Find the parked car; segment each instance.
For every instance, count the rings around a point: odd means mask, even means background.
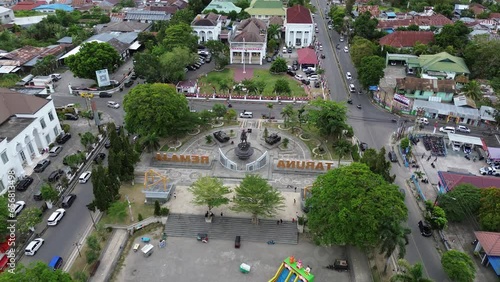
[[[56,73],[48,75],[51,77],[52,81],[54,81],[54,82],[59,80],[63,78],[62,77],[61,74]]]
[[[121,105],[116,102],[112,101],[108,101],[107,103],[107,107],[114,108],[114,109],[118,109],[120,106]]]
[[[64,171],[60,169],[54,171],[49,175],[48,180],[50,182],[55,182],[59,180],[61,176],[65,175],[64,174]]]
[[[442,127],[438,130],[441,132],[446,133],[455,133],[455,127],[449,126],[445,126],[447,127]]]
[[[131,87],[133,85],[134,81],[132,80],[127,80],[124,84],[125,87]]]
[[[36,238],[28,244],[28,245],[25,249],[25,255],[27,256],[31,256],[35,255],[38,250],[44,243],[44,239],[40,238]]]
[[[491,175],[495,172],[497,171],[494,168],[490,167],[483,167],[479,169],[480,174],[483,175]]]
[[[289,75],[293,77],[296,75],[296,72],[292,70],[288,70],[287,73]]]
[[[65,117],[66,120],[77,120],[80,118],[77,115],[69,113],[65,113],[64,117]]]
[[[69,195],[65,196],[63,200],[61,205],[63,208],[67,208],[71,207],[74,201],[76,200],[77,196],[74,194],[67,194]]]
[[[281,136],[277,135],[279,134],[274,133],[270,134],[266,139],[265,137],[265,142],[270,145],[273,145],[281,141]]]
[[[456,131],[464,133],[470,133],[470,129],[466,126],[462,125],[458,125],[456,129]]]
[[[292,53],[292,48],[290,47],[288,47],[287,51],[288,53]]]
[[[61,134],[56,138],[56,142],[59,144],[64,144],[73,136],[69,133],[63,133]]]
[[[51,161],[47,159],[44,159],[37,163],[35,167],[34,168],[34,172],[38,173],[42,172],[50,165]]]
[[[65,209],[64,209],[60,208],[62,209],[58,209],[52,213],[50,217],[48,218],[47,225],[50,226],[56,226],[64,216],[65,214]]]
[[[26,191],[29,186],[33,183],[33,178],[29,176],[25,176],[24,178],[19,181],[16,185],[16,190],[19,191]]]
[[[111,147],[111,143],[109,139],[105,142],[105,144],[104,145],[106,149],[109,149]]]
[[[224,143],[229,141],[230,139],[230,138],[225,132],[221,131],[216,131],[218,132],[214,132],[213,135],[219,142]]]
[[[321,84],[320,81],[315,81],[314,85],[316,89],[317,88],[320,88]]]
[[[111,98],[112,96],[112,94],[108,92],[100,92],[99,95],[100,98]]]
[[[347,53],[349,52],[349,49],[346,45],[344,48],[344,52]]]
[[[54,146],[54,148],[53,146],[51,150],[50,148],[49,155],[50,157],[54,157],[58,155],[62,150],[63,147],[61,146]]]
[[[240,115],[240,118],[253,118],[253,114],[252,112],[248,112],[244,111],[246,112],[240,113],[239,117]]]
[[[86,171],[82,173],[79,178],[79,183],[83,184],[87,183],[91,176],[91,172],[90,171]]]
[[[426,224],[425,224],[421,221],[419,221],[418,224],[418,226],[422,236],[427,237],[431,237],[432,235],[432,230],[430,226]]]
[[[390,151],[388,154],[389,160],[392,162],[396,162],[398,161],[396,153],[394,151]]]
[[[25,207],[25,205],[26,205],[24,201],[16,201],[14,205],[12,210],[10,210],[12,215],[14,215],[14,217],[17,217],[20,213]]]
[[[134,72],[130,77],[131,80],[136,80],[138,77],[138,75]]]
[[[352,78],[352,76],[350,72],[347,72],[346,74],[346,78],[349,80],[353,79]]]
[[[303,76],[299,74],[296,74],[295,77],[296,79],[301,80],[303,79]]]
[[[106,155],[105,153],[98,153],[94,159],[94,163],[98,164],[102,162],[105,159]]]

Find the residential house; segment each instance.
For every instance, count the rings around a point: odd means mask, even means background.
[[[49,4],[45,5],[41,5],[32,9],[32,10],[44,13],[48,13],[50,14],[54,13],[58,10],[61,10],[66,12],[70,12],[74,11],[74,8],[69,5],[61,4]]]
[[[286,10],[286,16],[284,24],[285,32],[285,44],[290,47],[296,47],[298,48],[307,47],[313,43],[314,25],[310,10],[302,5],[296,5]]]
[[[186,81],[181,81],[177,83],[176,88],[178,93],[197,94],[199,90],[198,83],[194,80],[188,80]]]
[[[411,25],[418,25],[420,30],[430,30],[431,26],[441,29],[445,25],[449,24],[453,24],[453,21],[440,14],[433,14],[431,15],[406,15],[402,18],[398,18],[393,20],[386,20],[380,19],[377,26],[377,29],[390,33],[394,32],[397,28],[402,27],[407,27]]]
[[[491,266],[496,274],[500,277],[500,233],[496,232],[475,231],[474,234],[477,240],[477,244],[474,248],[474,253],[477,253],[481,261],[481,265],[487,266]]]
[[[431,96],[428,101],[416,99],[413,102],[411,114],[415,115],[418,113],[426,117],[434,119],[444,119],[446,123],[451,121],[458,124],[458,123],[471,125],[476,126],[478,125],[481,119],[479,110],[474,108],[458,106],[453,104],[447,103],[440,103],[439,101],[440,97],[435,97]]]
[[[383,37],[379,40],[380,46],[390,46],[396,48],[410,48],[414,47],[416,43],[424,44],[428,44],[434,41],[434,33],[430,31],[396,31]]]
[[[245,10],[251,17],[263,20],[269,20],[271,17],[276,16],[284,18],[285,16],[285,10],[283,2],[279,0],[251,0],[250,7]]]
[[[468,77],[470,72],[463,58],[454,56],[444,52],[436,54],[432,55],[422,55],[417,58],[419,59],[411,58],[407,61],[408,66],[407,67],[408,71],[415,70],[415,72],[420,74],[422,78],[455,79],[457,76],[462,75]]]
[[[200,14],[195,17],[191,24],[192,29],[194,34],[198,37],[198,43],[202,43],[211,40],[219,40],[221,34],[222,28],[228,25],[230,21],[227,16],[220,15],[212,13],[207,14]]]
[[[454,7],[454,14],[456,17],[460,17],[462,12],[462,11],[467,10],[469,9],[469,5],[461,4],[455,4]]]
[[[117,32],[121,33],[130,32],[136,32],[138,33],[146,31],[150,29],[151,25],[151,23],[144,23],[138,22],[131,21],[127,22],[112,22],[104,24],[100,24],[93,27],[96,33],[102,33]]]
[[[428,101],[431,100],[439,102],[449,102],[453,101],[453,97],[456,92],[456,83],[452,80],[423,79],[422,78],[410,77],[403,78],[396,78],[396,93],[403,95],[408,98],[424,100]]]
[[[455,172],[438,171],[438,175],[439,179],[438,187],[441,191],[445,193],[453,190],[457,186],[461,184],[470,184],[481,189],[493,187],[500,188],[500,178],[492,176],[480,176],[472,174],[467,174]]]
[[[47,15],[46,13],[46,15],[42,15],[26,17],[15,17],[12,23],[23,28],[27,28],[40,22],[49,15]]]
[[[487,8],[484,6],[478,3],[471,3],[468,9],[473,12],[475,16],[477,16],[487,11]]]
[[[9,185],[10,175],[11,172],[15,180],[31,173],[33,168],[42,157],[41,153],[42,149],[49,148],[49,144],[53,143],[62,130],[54,105],[53,101],[30,95],[22,94],[4,88],[0,90],[0,194],[6,194]]]
[[[378,5],[365,5],[361,6],[357,6],[356,10],[359,16],[367,12],[369,12],[373,18],[378,18],[381,13]]]
[[[18,3],[12,7],[12,10],[14,11],[18,11],[25,10],[23,11],[31,10],[39,6],[43,5],[47,3],[46,1],[41,1],[29,0],[27,1],[23,1]]]
[[[201,12],[205,14],[209,11],[215,10],[218,12],[228,14],[232,12],[240,13],[242,9],[234,4],[233,2],[221,0],[212,0],[206,7],[206,8]]]
[[[68,45],[52,45],[47,47],[41,47],[25,46],[7,53],[0,54],[0,73],[8,73],[25,72],[29,72],[34,65],[35,65],[37,61],[42,59],[47,56],[52,55],[56,57],[63,55]]]
[[[154,11],[142,10],[134,9],[132,10],[127,10],[124,15],[123,20],[124,21],[135,21],[143,23],[151,23],[157,21],[169,21],[172,15],[163,11]]]
[[[188,5],[188,1],[178,0],[146,0],[145,3],[146,3],[146,7],[174,7],[178,10],[185,9]],[[151,9],[149,10],[153,10],[155,9]]]
[[[267,39],[267,26],[265,22],[256,18],[250,18],[242,21],[234,27],[234,32],[229,40],[230,48],[230,63],[233,64],[259,64],[261,65],[266,55]]]
[[[115,6],[116,7],[120,2],[120,0],[103,0],[98,3],[98,7],[104,10],[104,11],[111,12]]]
[[[11,23],[14,19],[15,18],[13,10],[8,8],[2,7],[0,5],[0,24],[6,24]]]
[[[487,124],[494,123],[496,122],[494,115],[495,115],[496,111],[493,107],[491,107],[483,105],[483,106],[480,107],[480,113],[481,121]]]

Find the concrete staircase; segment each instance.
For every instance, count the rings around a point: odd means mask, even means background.
[[[242,242],[246,241],[257,242],[266,242],[272,240],[278,244],[298,244],[297,224],[290,221],[284,221],[279,226],[275,220],[267,220],[261,219],[258,225],[252,224],[251,219],[247,218],[226,217],[214,216],[212,223],[206,223],[204,215],[182,214],[169,213],[165,229],[168,236],[179,237],[187,237],[196,238],[198,233],[204,233],[208,234],[209,239],[234,240],[236,236],[241,236]]]

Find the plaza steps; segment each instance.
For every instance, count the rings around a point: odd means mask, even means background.
[[[298,244],[298,232],[296,223],[289,221],[283,221],[283,224],[278,225],[276,220],[272,220],[260,219],[258,225],[252,223],[250,218],[244,218],[230,217],[215,215],[211,223],[206,223],[204,215],[184,214],[171,213],[169,214],[165,229],[168,236],[177,237],[187,237],[196,238],[198,233],[207,233],[209,239],[229,240],[234,241],[235,236],[241,236],[242,242],[246,241],[257,242],[266,242],[272,240],[278,244]]]

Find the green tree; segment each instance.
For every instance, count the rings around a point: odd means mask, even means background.
[[[97,137],[90,132],[86,132],[82,134],[79,134],[81,143],[87,150],[90,150],[92,145],[96,143],[97,141]]]
[[[361,63],[358,69],[358,78],[360,82],[364,88],[368,88],[370,86],[375,86],[379,85],[380,80],[384,75],[385,63],[385,59],[381,57],[377,56],[371,56],[362,58]]]
[[[481,202],[480,213],[479,215],[481,228],[485,231],[500,232],[500,212],[497,210],[500,205],[500,190],[495,187],[491,187],[493,188],[481,189]]]
[[[14,213],[9,209],[13,208],[13,203],[8,204],[10,203],[9,202],[7,198],[8,197],[2,196],[0,198],[0,229],[0,238],[5,238],[8,233],[9,235],[9,230],[7,229],[9,225],[7,221],[10,217],[15,217]],[[0,242],[4,242],[4,239],[2,239]],[[26,209],[22,214],[26,213]]]
[[[96,208],[103,212],[108,210],[112,202],[114,202],[117,196],[116,192],[115,187],[109,187],[108,185],[110,182],[110,178],[114,178],[114,175],[108,174],[106,170],[102,165],[98,165],[93,167],[92,171],[91,180],[93,188],[94,195],[94,199],[91,206]],[[115,178],[113,182],[117,182]]]
[[[481,191],[475,186],[471,184],[459,184],[451,191],[445,194],[439,196],[438,201],[439,206],[445,211],[446,217],[449,221],[460,222],[464,220],[467,216],[474,217],[478,215],[481,204]]]
[[[51,74],[57,67],[57,61],[55,57],[56,56],[50,55],[49,56],[43,57],[43,59],[37,61],[31,72],[32,75],[38,76],[36,75],[42,76]]]
[[[313,185],[311,192],[312,196],[306,200],[306,206],[310,208],[308,215],[308,225],[316,243],[324,245],[334,244],[339,245],[351,245],[363,248],[370,248],[379,245],[382,239],[379,235],[391,224],[399,224],[407,219],[407,209],[397,186],[387,183],[381,176],[374,173],[364,164],[358,163],[352,163],[351,165],[338,168],[319,175]]]
[[[357,17],[353,25],[355,35],[365,38],[369,40],[377,39],[380,35],[380,34],[376,29],[378,24],[378,20],[372,17],[370,13],[371,12],[366,12],[362,14]]]
[[[145,79],[146,81],[151,82],[159,81],[162,77],[161,72],[161,66],[159,56],[155,55],[148,51],[143,52],[139,52],[134,55],[134,72],[140,77]]]
[[[186,72],[185,71],[186,66],[194,63],[197,56],[185,47],[176,47],[171,50],[163,54],[159,57],[160,67],[161,67],[159,80],[160,82],[173,83],[175,84],[180,81],[184,80]]]
[[[173,48],[179,47],[183,47],[193,52],[197,51],[198,41],[197,36],[193,34],[193,31],[190,25],[185,23],[180,23],[175,25],[170,25],[166,28],[165,33],[165,37],[161,43],[162,48],[166,51],[171,51],[175,49]]]
[[[237,114],[235,110],[233,109],[229,109],[225,115],[225,119],[228,121],[236,120],[237,116]]]
[[[294,111],[293,105],[289,104],[288,104],[282,109],[281,114],[282,118],[283,116],[284,122],[285,127],[288,127],[288,123],[291,117],[295,114],[295,109]]]
[[[230,209],[236,212],[247,212],[251,214],[253,223],[258,223],[258,218],[261,217],[268,217],[267,218],[275,216],[278,210],[282,210],[285,206],[284,203],[284,199],[280,192],[267,183],[267,181],[258,175],[253,175],[249,174],[241,181],[240,185],[235,188],[235,195],[233,201],[233,205]]]
[[[466,46],[464,53],[464,58],[467,65],[470,69],[472,78],[491,79],[497,78],[500,79],[500,54],[494,50],[500,50],[500,41],[494,40],[490,40],[489,35],[483,36],[475,36],[473,40]],[[497,91],[499,90],[497,86]]]
[[[82,44],[79,52],[66,58],[65,63],[76,77],[92,79],[96,80],[96,71],[98,70],[107,69],[111,74],[117,69],[121,62],[121,58],[117,51],[108,43],[102,43],[93,41]]]
[[[127,211],[128,203],[124,201],[116,201],[111,204],[107,212],[108,215],[112,218],[118,221],[124,221],[127,216]]]
[[[55,270],[49,267],[47,263],[40,261],[36,261],[31,263],[28,267],[20,263],[16,265],[15,271],[7,271],[3,272],[0,276],[0,282],[19,281],[48,281],[69,282],[73,281],[69,273],[64,272],[60,269]]]
[[[277,58],[272,64],[270,68],[270,72],[273,73],[283,73],[287,71],[288,69],[287,63],[285,59],[281,58]]]
[[[156,133],[159,137],[178,136],[188,132],[195,127],[198,121],[195,115],[189,111],[187,99],[182,95],[179,95],[173,86],[161,84],[140,84],[133,88],[124,98],[125,122],[128,131],[146,136],[152,133]]]
[[[250,2],[247,0],[239,0],[237,1],[236,1],[235,5],[243,10],[245,10],[245,9],[250,7]]]
[[[408,240],[408,236],[411,232],[411,229],[408,228],[397,222],[388,222],[382,229],[381,233],[380,254],[384,254],[384,256],[387,260],[384,269],[384,273],[386,273],[386,269],[389,261],[389,259],[396,249],[397,248],[399,249],[398,258],[403,259],[406,253],[406,243]]]
[[[334,147],[335,154],[338,156],[338,167],[340,167],[340,163],[342,158],[349,155],[350,152],[352,147],[352,144],[348,141],[344,139],[339,139],[333,147]]]
[[[476,269],[472,260],[470,256],[465,253],[455,250],[449,250],[442,255],[441,262],[444,270],[450,279],[457,282],[473,282],[475,278]]]
[[[78,271],[74,273],[73,276],[74,281],[83,282],[84,282],[88,281],[88,277],[86,273],[87,272],[82,271]]]
[[[216,70],[221,70],[230,63],[228,58],[229,54],[229,47],[225,44],[218,40],[208,40],[204,45],[209,49],[213,59],[214,59]]]
[[[229,199],[225,196],[231,192],[227,186],[224,186],[222,180],[214,177],[207,176],[203,176],[194,182],[188,189],[194,196],[192,203],[198,206],[207,206],[209,211],[213,210],[212,209],[220,206],[229,203]]]
[[[289,83],[286,79],[282,79],[282,78],[276,80],[273,90],[274,93],[279,94],[285,94],[290,95],[291,93],[291,89]]]
[[[172,16],[168,23],[169,26],[177,25],[182,23],[185,24],[190,25],[192,21],[193,21],[195,17],[195,13],[190,9],[180,9],[175,12]]]
[[[341,103],[333,101],[319,100],[310,101],[308,108],[308,121],[312,124],[319,129],[321,135],[328,137],[332,136],[338,139],[342,136],[343,131],[349,127],[346,122],[347,118],[347,110],[345,105]]]
[[[160,216],[161,209],[160,204],[158,200],[155,200],[154,205],[154,215],[156,216]]]
[[[85,155],[86,154],[82,152],[82,153],[73,154],[71,155],[65,156],[63,160],[63,164],[65,164],[74,169],[78,168],[78,166],[84,162],[86,158]]]
[[[390,280],[392,282],[433,282],[433,280],[424,277],[424,269],[422,263],[417,263],[414,265],[412,265],[407,261],[403,259],[398,259],[398,265],[400,269],[398,273],[393,275]]]
[[[339,32],[343,29],[345,21],[344,20],[346,13],[345,8],[344,8],[340,6],[334,5],[330,8],[329,15],[332,20],[333,26],[336,31]]]
[[[92,264],[98,260],[100,255],[101,247],[97,238],[95,235],[91,235],[87,238],[87,242],[86,259],[88,264]]]
[[[271,40],[278,40],[280,37],[281,30],[281,26],[276,24],[270,24],[267,30],[267,38],[268,42]]]
[[[253,93],[258,94],[258,91],[254,80],[250,79],[245,79],[240,83],[246,88],[247,88],[248,93]]]
[[[215,116],[215,117],[220,118],[224,117],[224,116],[227,112],[227,107],[225,105],[218,103],[217,103],[213,105],[212,110]]]
[[[443,230],[446,226],[448,221],[447,220],[445,212],[441,207],[437,206],[435,206],[432,202],[428,201],[426,202],[425,203],[426,209],[426,213],[425,217],[426,221],[428,221],[433,229]]]
[[[376,52],[377,46],[371,41],[367,39],[357,36],[352,40],[352,45],[350,49],[350,54],[354,65],[358,68],[361,66],[361,61],[363,58],[372,56],[376,54]]]
[[[472,80],[464,86],[462,90],[466,97],[470,98],[475,101],[479,101],[483,96],[483,91],[482,93],[480,82],[479,84],[476,80]]]
[[[461,21],[456,21],[454,24],[446,25],[442,28],[440,33],[435,36],[435,44],[443,48],[447,48],[445,47],[451,46],[457,51],[457,55],[461,55],[465,47],[469,41],[468,36],[470,29]]]
[[[386,159],[386,151],[383,146],[378,152],[372,148],[367,149],[360,160],[360,162],[365,164],[369,167],[371,171],[382,176],[387,182],[392,183],[394,182],[396,175],[391,175],[390,172],[391,166],[391,162]]]
[[[157,137],[156,133],[152,133],[146,136],[141,139],[141,143],[142,147],[146,149],[146,151],[152,153],[152,154],[156,151],[160,149],[160,145],[158,135]]]
[[[450,3],[437,3],[434,7],[434,11],[437,13],[441,14],[450,19],[452,19],[454,15],[454,6]]]
[[[15,219],[17,219],[16,230],[22,234],[24,234],[35,227],[38,224],[42,222],[42,213],[39,207],[28,207]],[[3,229],[6,230],[8,229]],[[4,238],[6,237],[1,237]]]
[[[49,184],[47,183],[43,183],[40,190],[41,192],[42,197],[47,203],[47,205],[51,206],[53,202],[58,200],[59,198],[59,192],[55,189]]]
[[[258,93],[258,94],[262,95],[262,94],[264,91],[266,86],[266,82],[262,80],[258,80],[256,81],[255,82],[255,86]]]

